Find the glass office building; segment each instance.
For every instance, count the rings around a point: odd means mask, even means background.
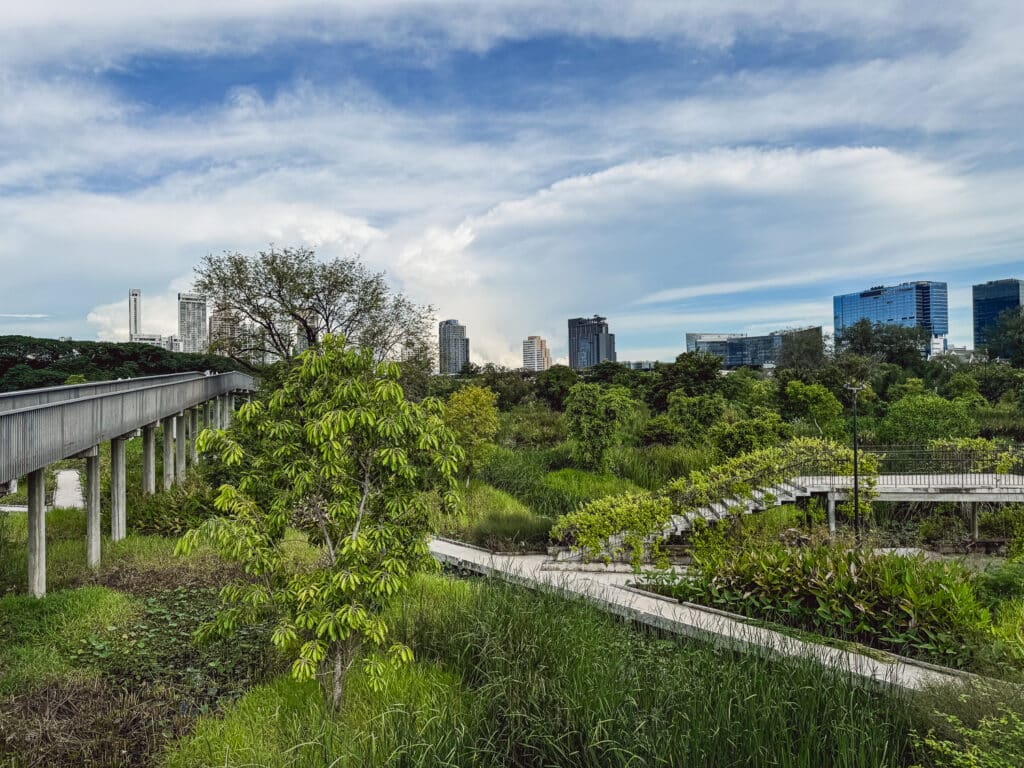
[[[974,344],[975,350],[984,348],[987,333],[994,327],[1000,315],[1009,310],[1015,309],[1020,310],[1024,303],[1024,281],[1017,279],[1002,279],[976,285],[972,287]]]
[[[439,372],[443,375],[458,375],[469,361],[469,339],[466,334],[466,326],[459,324],[456,319],[450,319],[439,322]]]
[[[893,286],[877,286],[861,292],[834,296],[834,328],[837,339],[841,339],[844,330],[861,320],[868,320],[874,324],[893,325],[922,328],[932,337],[945,337],[948,333],[948,291],[946,282],[917,281],[903,283]]]
[[[615,337],[609,330],[606,318],[596,315],[591,318],[573,318],[568,320],[569,350],[569,363],[574,370],[581,371],[604,361],[616,362]]]
[[[787,337],[800,336],[811,336],[819,345],[823,343],[822,327],[815,327],[778,331],[766,335],[752,336],[741,334],[703,333],[686,333],[686,348],[688,352],[701,352],[713,354],[722,358],[722,369],[731,370],[743,367],[758,368],[771,367],[775,365]]]

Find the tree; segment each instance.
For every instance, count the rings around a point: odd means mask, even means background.
[[[800,376],[805,376],[819,369],[825,365],[825,341],[820,328],[815,328],[787,333],[783,336],[780,350],[776,361],[776,366],[781,369],[790,369],[797,372]]]
[[[572,387],[579,383],[579,377],[575,371],[567,366],[561,365],[554,365],[537,375],[535,379],[535,386],[537,397],[547,402],[554,409],[562,412],[565,408],[565,401]]]
[[[879,361],[897,365],[906,370],[918,370],[924,366],[924,359],[928,346],[928,334],[926,330],[917,326],[910,327],[891,324],[873,323],[869,320],[863,319],[842,330],[836,341],[837,349],[856,354],[871,357]]]
[[[710,353],[700,352],[689,352],[678,355],[674,363],[656,365],[655,377],[648,395],[648,403],[655,412],[664,412],[668,405],[668,397],[673,391],[682,390],[684,394],[690,397],[715,392],[720,386],[722,359]]]
[[[505,412],[524,401],[532,392],[532,388],[528,372],[519,370],[511,370],[505,367],[488,363],[481,370],[480,375],[484,385],[493,391],[496,395],[499,408]]]
[[[80,374],[71,374],[65,379],[64,384],[67,385],[73,385],[84,384],[88,382],[88,380],[84,375]]]
[[[1024,367],[1024,313],[1019,308],[1008,310],[1000,314],[994,326],[987,331],[983,340],[985,350],[991,359],[1001,359],[1007,361],[1014,367],[1019,368]]]
[[[221,351],[255,368],[250,361],[268,358],[291,359],[300,349],[316,347],[327,333],[343,336],[354,346],[373,350],[375,360],[402,360],[407,367],[413,360],[429,368],[433,361],[431,328],[432,308],[418,305],[388,287],[383,274],[370,272],[358,258],[337,258],[327,262],[317,260],[314,251],[304,247],[271,249],[250,256],[232,251],[219,256],[207,255],[196,269],[194,290],[208,297],[216,310],[238,317],[246,330],[235,338],[223,341]]]
[[[786,385],[786,396],[798,417],[813,423],[820,437],[838,437],[843,431],[843,424],[841,419],[843,412],[843,405],[827,388],[820,384],[809,385],[795,379]]]
[[[454,434],[465,455],[463,465],[467,486],[471,475],[477,471],[487,456],[499,428],[499,421],[497,405],[497,396],[489,389],[477,386],[467,386],[452,393],[449,399],[444,421]]]
[[[575,461],[582,466],[598,469],[604,469],[606,452],[614,444],[619,428],[626,417],[632,414],[638,405],[629,395],[628,390],[621,387],[603,387],[597,384],[579,383],[572,387],[566,401],[566,416],[569,436],[572,441],[573,456]]]
[[[888,390],[888,398],[890,402],[895,402],[907,396],[917,396],[927,394],[925,389],[923,380],[915,377],[910,377],[899,383],[890,386]]]
[[[771,410],[757,416],[732,422],[718,422],[711,429],[709,434],[712,444],[726,457],[733,457],[779,444],[791,438],[793,434],[791,427],[783,421],[779,415]]]
[[[887,414],[880,424],[877,435],[881,441],[888,444],[924,445],[933,440],[975,436],[979,429],[970,412],[969,405],[961,400],[951,401],[934,394],[910,394],[891,404]]]
[[[188,552],[205,540],[223,556],[243,564],[247,576],[221,590],[222,605],[214,621],[200,629],[200,637],[229,636],[239,625],[272,620],[274,644],[292,657],[292,675],[300,680],[317,678],[335,707],[341,706],[346,673],[366,647],[363,663],[372,683],[379,680],[387,665],[409,661],[412,652],[400,643],[387,647],[386,609],[394,596],[407,588],[412,573],[429,563],[427,492],[440,488],[445,505],[457,504],[456,475],[462,454],[444,420],[444,405],[438,401],[409,402],[403,396],[397,363],[376,363],[372,349],[351,349],[344,338],[326,335],[318,348],[305,352],[268,400],[244,404],[231,431],[204,431],[199,438],[199,450],[217,453],[238,472],[238,483],[222,485],[215,506],[221,514],[186,534],[179,544],[178,552]],[[302,564],[284,548],[284,534],[289,526],[301,530],[320,556]]]
[[[692,397],[686,395],[682,389],[669,394],[668,403],[668,416],[677,425],[680,437],[685,442],[692,445],[705,442],[709,429],[721,418],[729,405],[721,394],[704,394]]]

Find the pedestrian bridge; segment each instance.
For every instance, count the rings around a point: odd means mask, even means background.
[[[236,397],[255,390],[253,377],[237,372],[214,374],[193,372],[30,390],[0,395],[0,485],[9,485],[27,475],[28,495],[28,548],[29,592],[37,597],[46,594],[45,509],[45,467],[66,458],[86,459],[87,556],[90,565],[97,566],[100,559],[100,483],[99,444],[109,441],[111,462],[111,540],[118,541],[127,534],[125,441],[141,434],[143,445],[143,493],[156,493],[156,429],[163,428],[162,475],[165,489],[184,476],[187,463],[198,460],[194,439],[202,427],[224,427],[229,423]]]

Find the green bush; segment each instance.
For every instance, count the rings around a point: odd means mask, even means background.
[[[674,597],[817,633],[952,666],[970,667],[978,649],[992,638],[991,614],[974,593],[973,574],[957,562],[927,561],[923,556],[875,555],[871,551],[830,542],[801,547],[789,547],[757,536],[724,553],[716,539],[710,552],[703,551],[699,537],[694,546],[694,564],[687,575],[661,588]]]
[[[976,580],[976,587],[979,597],[991,606],[1000,602],[1024,598],[1024,562],[1006,562],[991,566],[977,575]]]
[[[1016,558],[1024,555],[1024,504],[1010,504],[1000,506],[992,510],[982,513],[979,518],[979,533],[982,538],[999,539],[1007,539],[1008,545],[1009,557]]]
[[[923,519],[918,528],[918,535],[922,543],[933,544],[940,542],[946,542],[961,541],[967,534],[967,528],[960,516],[951,514],[940,514]]]
[[[218,513],[214,507],[217,489],[210,485],[202,474],[196,471],[190,471],[183,480],[167,490],[149,496],[139,491],[133,492],[129,504],[128,524],[133,532],[168,536],[178,536]]]
[[[567,433],[564,415],[552,409],[543,402],[533,402],[517,406],[508,411],[500,414],[500,426],[497,440],[498,444],[508,448],[542,448],[553,447],[565,441]]]

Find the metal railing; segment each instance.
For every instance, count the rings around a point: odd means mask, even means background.
[[[135,390],[159,384],[163,384],[203,377],[204,372],[190,372],[77,384],[0,393],[0,413],[41,405],[63,402],[105,394]]]
[[[101,442],[130,433],[141,427],[223,395],[238,391],[251,391],[255,389],[253,377],[232,371],[224,374],[196,375],[178,380],[155,382],[151,378],[145,386],[36,405],[0,413],[0,482],[5,482],[92,447]]]

